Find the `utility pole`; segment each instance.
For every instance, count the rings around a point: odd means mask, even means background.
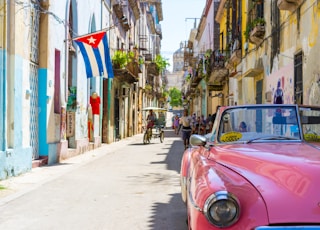
[[[201,19],[199,18],[185,18],[185,21],[190,20],[194,20],[194,28],[198,27],[197,26],[197,19]]]

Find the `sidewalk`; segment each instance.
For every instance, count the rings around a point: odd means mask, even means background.
[[[52,180],[59,177],[64,174],[80,166],[103,156],[109,153],[116,151],[121,148],[133,142],[142,142],[143,134],[137,134],[137,135],[109,144],[104,144],[100,147],[77,156],[67,159],[60,163],[48,166],[45,166],[34,168],[29,172],[28,172],[16,177],[12,177],[5,180],[0,181],[0,206],[20,196],[41,186],[48,181]]]

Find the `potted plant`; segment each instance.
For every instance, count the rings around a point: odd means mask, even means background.
[[[266,22],[264,18],[257,17],[259,18],[256,18],[252,21],[247,23],[247,25],[246,29],[244,33],[245,39],[248,40],[250,36],[251,31],[257,27],[260,28],[257,30],[264,30],[264,26]]]
[[[252,27],[260,26],[264,26],[266,22],[264,18],[259,18],[261,17],[254,19],[252,22]]]
[[[134,53],[132,51],[128,52],[128,53],[122,50],[116,50],[112,58],[112,60],[114,67],[118,69],[122,69],[126,67],[134,58]]]

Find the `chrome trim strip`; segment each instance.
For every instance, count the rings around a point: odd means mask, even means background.
[[[195,202],[192,197],[192,195],[190,191],[189,192],[189,200],[190,202],[194,207],[197,211],[203,212],[203,211]]]
[[[318,226],[263,226],[257,227],[253,230],[292,230],[290,229],[297,230],[308,230],[312,229],[312,230],[316,229],[320,229],[320,225]]]

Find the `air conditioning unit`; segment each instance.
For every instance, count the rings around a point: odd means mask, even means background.
[[[265,94],[265,98],[266,102],[272,102],[272,91],[267,91]]]

